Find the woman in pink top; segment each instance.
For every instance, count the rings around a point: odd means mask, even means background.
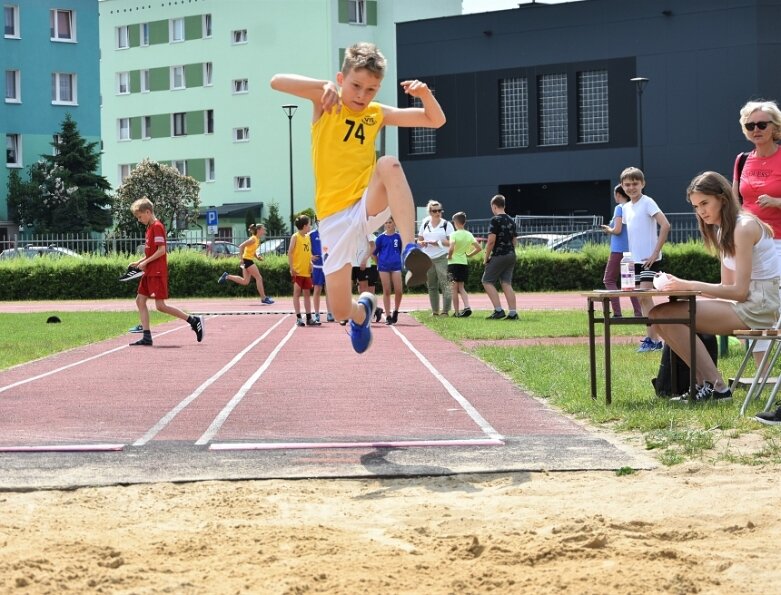
[[[781,258],[781,155],[777,141],[781,140],[781,111],[775,101],[750,101],[744,105],[740,112],[740,124],[745,136],[754,146],[754,150],[750,152],[740,173],[738,173],[741,154],[736,159],[733,177],[733,191],[736,197],[742,197],[742,205],[745,210],[753,214],[773,228],[776,251]]]

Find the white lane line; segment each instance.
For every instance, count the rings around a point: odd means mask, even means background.
[[[261,366],[244,384],[220,412],[206,431],[195,443],[197,445],[203,445],[209,442],[216,434],[232,412],[251,388],[269,367],[279,353],[282,348],[291,337],[297,327],[295,324],[291,329],[270,354]]]
[[[400,332],[394,324],[390,326],[393,331],[405,344],[437,380],[441,383],[451,396],[490,439],[503,440],[503,436],[493,428],[490,424],[475,408],[431,363],[422,353],[415,348],[405,335]]]
[[[503,440],[495,439],[446,439],[442,440],[409,440],[387,441],[355,442],[272,442],[250,443],[214,443],[209,446],[209,450],[283,450],[306,449],[375,448],[397,448],[446,446],[451,447],[474,446],[501,446],[505,444]]]
[[[9,453],[18,452],[100,452],[123,451],[125,444],[66,444],[64,445],[46,445],[24,446],[6,446],[0,447],[0,452],[5,452]]]
[[[130,345],[126,344],[89,357],[49,371],[41,374],[24,379],[0,388],[0,393],[4,392],[11,389],[58,373],[100,358],[130,347]],[[154,335],[157,337],[186,328],[191,328],[187,325],[168,330]]]
[[[146,434],[134,442],[132,446],[142,446],[151,440],[161,431],[184,409],[197,398],[210,386],[226,373],[234,366],[252,349],[263,340],[283,322],[288,316],[283,316],[280,320],[271,327],[262,335],[256,339],[246,347],[216,373],[204,382],[192,393],[184,399],[159,420]]]

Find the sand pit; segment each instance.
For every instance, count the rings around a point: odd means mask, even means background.
[[[778,510],[781,482],[778,468],[689,463],[620,477],[608,472],[523,473],[384,480],[326,480],[215,482],[141,485],[59,491],[0,494],[0,592],[5,593],[443,593],[591,593],[598,594],[703,593],[779,593],[781,581],[778,546],[781,541],[781,515]]]

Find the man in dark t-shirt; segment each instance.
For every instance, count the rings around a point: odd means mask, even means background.
[[[515,295],[512,286],[512,278],[516,260],[516,226],[514,220],[505,213],[505,196],[496,194],[491,200],[491,208],[493,215],[489,225],[489,232],[484,254],[484,260],[485,268],[482,280],[485,290],[495,310],[487,318],[496,320],[500,319],[517,320],[516,303]],[[508,313],[501,306],[500,297],[495,285],[498,280],[500,284],[508,305]]]

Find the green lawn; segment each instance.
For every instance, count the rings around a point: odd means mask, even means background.
[[[554,311],[522,311],[520,322],[484,320],[489,312],[476,312],[468,319],[435,317],[425,312],[414,313],[416,318],[447,339],[454,341],[486,341],[481,345],[469,347],[475,355],[506,375],[517,385],[532,394],[548,401],[553,406],[593,425],[606,425],[614,431],[639,434],[646,448],[655,450],[663,464],[674,464],[693,457],[705,457],[756,464],[781,462],[781,429],[762,426],[748,418],[741,418],[738,412],[746,392],[738,388],[732,403],[709,404],[692,406],[676,404],[656,396],[650,381],[656,376],[660,360],[660,352],[636,354],[636,345],[614,345],[612,349],[612,404],[607,406],[602,398],[595,401],[590,398],[588,343],[550,346],[516,346],[491,343],[507,339],[546,337],[588,337],[587,315],[583,310]],[[729,355],[720,359],[719,367],[726,379],[737,371],[743,356],[743,347],[732,344]],[[736,446],[747,433],[757,433],[763,437],[761,449],[746,453]],[[613,328],[613,335],[633,335],[640,339],[643,333],[642,326],[625,325]],[[598,387],[603,390],[602,346],[597,345]],[[748,413],[758,410],[762,406],[757,403]]]
[[[72,348],[117,336],[127,332],[129,328],[138,324],[138,314],[134,312],[54,312],[0,314],[0,370]],[[170,317],[155,311],[150,311],[152,325],[172,319]],[[61,323],[46,323],[49,316],[57,316]]]

